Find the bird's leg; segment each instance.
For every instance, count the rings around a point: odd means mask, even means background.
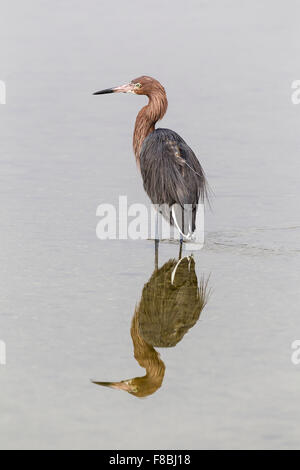
[[[183,238],[181,234],[180,238],[179,253],[179,261],[182,257],[182,252],[183,242]]]
[[[160,220],[159,219],[160,215],[158,209],[156,213],[155,230],[155,267],[156,271],[158,268],[158,262],[159,244],[159,228],[160,230],[159,224]]]
[[[159,240],[155,240],[155,270],[158,270],[158,264],[159,248]]]
[[[181,216],[182,223],[180,235],[180,248],[179,255],[181,259],[182,253],[183,240],[184,226],[184,210],[182,210],[182,218]]]
[[[160,229],[159,224],[160,220],[159,219],[160,215],[158,210],[156,213],[155,230],[155,240],[158,241],[159,241],[160,237],[159,238],[159,233]]]
[[[200,202],[197,206],[196,219],[196,226],[194,234],[194,241],[200,246],[198,247],[203,247],[204,243],[204,204]],[[202,248],[197,248],[200,249]]]
[[[170,234],[170,240],[174,240],[175,238],[174,229],[174,225],[172,228],[172,211],[170,205],[169,208],[169,218]]]

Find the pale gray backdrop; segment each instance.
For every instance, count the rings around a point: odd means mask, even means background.
[[[299,1],[251,0],[125,1],[9,0],[0,5],[0,79],[7,83],[7,105],[0,105],[0,263],[0,339],[7,343],[7,366],[0,366],[0,448],[100,448],[299,448],[299,403],[300,367],[291,363],[291,342],[300,338],[299,299],[299,132],[300,106],[291,104],[291,83],[300,77],[299,54]],[[136,114],[146,98],[129,95],[91,96],[96,90],[124,83],[142,74],[154,75],[166,87],[170,106],[162,125],[175,130],[185,138],[200,158],[215,194],[211,211],[206,214],[206,247],[195,256],[198,274],[210,275],[211,297],[200,321],[176,348],[160,351],[167,368],[163,388],[143,401],[125,393],[93,386],[89,379],[118,380],[144,374],[133,357],[129,328],[134,309],[153,268],[153,243],[124,241],[101,242],[95,238],[96,208],[102,202],[116,203],[119,195],[127,195],[130,202],[147,202],[131,149],[132,131]],[[165,244],[161,248],[160,263],[177,255],[177,246]]]

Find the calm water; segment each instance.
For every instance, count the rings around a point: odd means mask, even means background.
[[[7,345],[7,366],[0,366],[0,448],[131,448],[300,448],[299,407],[300,367],[291,363],[291,342],[300,338],[299,249],[300,224],[299,217],[299,130],[300,106],[291,105],[291,82],[300,78],[299,55],[299,2],[239,1],[131,1],[129,7],[116,0],[113,6],[97,1],[12,1],[0,10],[0,79],[7,83],[7,105],[0,105],[0,207],[1,227],[0,337]],[[132,318],[144,295],[143,287],[151,278],[154,268],[154,247],[152,241],[98,241],[95,235],[97,206],[102,202],[117,203],[119,195],[127,195],[129,203],[147,201],[132,153],[131,144],[134,117],[146,98],[122,95],[93,97],[92,91],[124,83],[140,74],[152,74],[166,86],[170,108],[161,126],[178,131],[198,154],[215,194],[212,211],[206,213],[206,246],[195,254],[190,271],[183,265],[171,294],[168,278],[159,282],[160,293],[172,306],[174,290],[182,286],[178,299],[186,304],[176,315],[193,308],[199,317],[200,309],[187,287],[195,294],[195,275],[200,285],[208,279],[209,299],[199,318],[174,348],[155,347],[165,366],[164,380],[156,392],[143,400],[124,392],[96,386],[90,381],[119,381],[145,374],[133,356],[133,343],[130,332]],[[178,246],[164,242],[160,247],[159,267],[178,256]],[[186,328],[185,319],[174,316],[177,327]]]

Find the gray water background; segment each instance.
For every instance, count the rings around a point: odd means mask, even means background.
[[[7,345],[7,366],[0,366],[0,447],[6,449],[204,448],[300,448],[299,409],[300,366],[291,364],[291,342],[300,338],[299,253],[299,131],[300,107],[291,103],[291,82],[300,78],[299,53],[299,1],[163,1],[72,1],[12,0],[1,5],[0,26],[0,78],[7,84],[7,105],[0,105],[0,264],[0,337]],[[151,241],[98,241],[95,234],[97,205],[104,202],[117,203],[119,195],[127,195],[129,203],[148,202],[133,157],[131,142],[135,116],[147,99],[130,95],[91,96],[95,90],[121,84],[144,73],[160,79],[167,91],[170,106],[161,126],[176,130],[190,144],[201,161],[215,194],[212,202],[213,210],[206,213],[206,247],[195,255],[198,275],[210,276],[211,297],[198,323],[175,348],[159,350],[166,365],[166,376],[161,390],[142,401],[123,392],[93,386],[89,379],[118,380],[144,374],[133,357],[130,322],[143,287],[153,271],[153,245]],[[177,255],[177,246],[163,243],[160,253],[160,264]]]

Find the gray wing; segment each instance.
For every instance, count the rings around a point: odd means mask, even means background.
[[[175,216],[177,221],[176,226],[181,226],[181,230],[186,234],[194,231],[196,227],[196,219],[197,205],[200,199],[202,203],[207,196],[207,184],[204,172],[195,154],[182,138],[176,133],[168,129],[157,129],[144,140],[141,150],[140,157],[140,166],[145,190],[153,203],[161,206],[160,211],[165,218],[172,224],[174,223],[173,216]],[[164,205],[171,207],[175,211],[173,215],[170,215],[170,211]],[[185,212],[183,209],[185,205],[190,205],[185,207]]]
[[[185,204],[197,205],[200,199],[202,203],[207,195],[207,185],[205,175],[201,166],[195,154],[182,138],[175,132],[168,129],[157,129],[146,138],[143,143],[140,154],[140,166],[145,190],[150,198],[153,204],[167,204],[170,206],[174,204],[178,204],[182,206]]]

